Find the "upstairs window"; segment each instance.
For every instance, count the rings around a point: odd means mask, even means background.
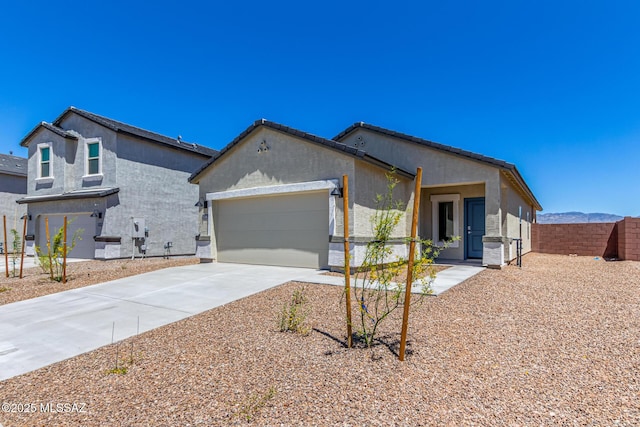
[[[100,175],[102,174],[102,167],[101,156],[102,152],[101,141],[97,139],[86,140],[85,147],[85,176]]]
[[[47,145],[39,146],[39,174],[38,178],[47,178],[51,177],[51,147]]]
[[[87,144],[88,150],[88,175],[98,174],[100,173],[99,164],[99,142]]]

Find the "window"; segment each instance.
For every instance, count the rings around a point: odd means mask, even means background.
[[[454,236],[453,225],[454,221],[453,208],[453,201],[447,201],[445,202],[438,202],[439,216],[438,214],[439,220],[438,232],[439,240],[446,241],[451,240]]]
[[[89,139],[85,141],[85,177],[89,176],[102,175],[102,165],[101,156],[102,152],[101,139]]]
[[[52,169],[52,149],[50,143],[41,143],[43,144],[38,144],[37,148],[38,158],[37,179],[44,180],[53,180]]]
[[[445,194],[441,195],[432,195],[430,199],[432,203],[432,226],[433,234],[432,239],[436,245],[442,245],[447,241],[460,234],[459,202],[460,198],[460,194]],[[459,247],[459,241],[455,241],[450,243],[450,247]]]
[[[50,177],[50,147],[45,147],[40,149],[40,177]]]
[[[92,175],[100,173],[99,166],[99,142],[94,142],[96,143],[91,143],[87,144],[88,152],[88,175]]]

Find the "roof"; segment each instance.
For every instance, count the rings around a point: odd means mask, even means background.
[[[9,155],[0,154],[0,173],[18,176],[27,176],[27,163],[29,161],[25,158]]]
[[[49,123],[42,121],[37,125],[20,141],[20,145],[24,147],[28,146],[29,141],[36,132],[42,128],[46,129],[64,138],[78,140],[78,135],[71,133]]]
[[[336,136],[333,139],[337,141],[341,141],[348,135],[358,129],[366,129],[383,135],[392,137],[417,144],[482,163],[501,169],[513,183],[520,187],[525,195],[531,200],[538,210],[542,210],[541,206],[524,180],[514,164],[501,160],[431,141],[395,131],[361,122],[356,122]]]
[[[208,157],[215,155],[217,151],[210,148],[193,143],[185,142],[178,139],[172,138],[124,123],[71,106],[68,108],[51,124],[43,122],[35,128],[22,140],[21,145],[26,145],[26,141],[42,126],[51,131],[63,137],[73,137],[73,135],[62,129],[60,126],[63,120],[70,114],[76,114],[91,121],[116,132],[127,134],[165,145],[170,147],[193,152]]]
[[[118,187],[107,187],[105,188],[98,188],[87,190],[85,189],[50,195],[28,196],[22,198],[16,201],[20,204],[63,200],[91,198],[100,198],[120,192]]]
[[[308,133],[264,119],[260,119],[253,123],[207,162],[198,169],[190,176],[189,181],[191,182],[195,181],[197,177],[242,140],[259,127],[265,127],[294,136],[324,147],[359,159],[388,170],[394,169],[398,175],[412,179],[416,176],[410,172],[394,166],[384,161],[369,155],[366,152],[334,140],[327,139]]]

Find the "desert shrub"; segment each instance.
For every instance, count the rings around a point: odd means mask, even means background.
[[[36,255],[38,258],[39,264],[44,273],[51,274],[51,279],[57,281],[62,281],[62,275],[63,259],[65,255],[64,250],[64,244],[63,240],[64,228],[60,227],[54,235],[45,251],[38,246],[35,247]],[[74,232],[71,238],[67,243],[66,254],[72,251],[79,240],[82,240],[81,236],[84,231],[83,229],[79,229]],[[67,228],[75,219],[75,218],[67,222]]]
[[[305,335],[309,333],[311,329],[306,321],[307,317],[310,312],[310,308],[308,304],[308,299],[305,293],[305,289],[304,286],[293,292],[290,301],[284,304],[278,316],[278,322],[279,330],[283,332],[295,332]]]
[[[357,325],[356,338],[368,347],[373,344],[379,325],[391,314],[399,308],[403,308],[407,277],[408,259],[393,256],[393,243],[398,238],[391,238],[404,213],[404,203],[394,200],[393,193],[398,181],[393,171],[387,174],[387,193],[376,196],[376,210],[371,220],[372,224],[373,238],[367,244],[363,261],[356,270],[352,288],[354,297],[359,308],[359,325]],[[411,276],[415,279],[411,286],[420,286],[420,293],[411,304],[421,302],[423,297],[433,293],[431,284],[437,275],[432,264],[442,248],[434,245],[431,240],[420,240],[415,243],[422,249],[414,262]],[[407,245],[411,239],[405,238]]]

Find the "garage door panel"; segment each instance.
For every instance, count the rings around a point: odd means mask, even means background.
[[[70,258],[93,259],[95,256],[95,242],[93,238],[96,230],[96,219],[88,215],[68,214],[67,242],[70,246],[73,237],[77,230],[83,229],[78,234],[80,238],[76,240],[76,246],[67,254]],[[40,247],[42,252],[46,253],[47,249],[47,242],[45,222],[46,215],[40,215],[38,222],[38,233],[36,245]],[[60,215],[48,215],[50,239],[52,240],[59,229],[63,228],[64,216]]]
[[[284,249],[276,249],[265,252],[261,250],[244,249],[242,250],[229,250],[225,251],[225,258],[223,262],[238,263],[252,263],[251,260],[259,260],[261,265],[281,265],[299,267],[308,267],[316,265],[322,265],[322,257],[316,252],[306,252],[298,250]],[[289,260],[289,263],[282,261]]]
[[[214,226],[216,237],[218,260],[222,262],[232,262],[320,268],[328,266],[328,239],[329,229],[328,191],[302,193],[216,201],[214,208]]]
[[[265,248],[269,249],[292,248],[297,248],[317,251],[326,247],[328,240],[328,236],[323,233],[321,234],[308,230],[301,230],[295,233],[288,232],[277,235],[272,232],[239,231],[234,233],[225,234],[221,234],[218,238],[224,242],[224,248]]]

